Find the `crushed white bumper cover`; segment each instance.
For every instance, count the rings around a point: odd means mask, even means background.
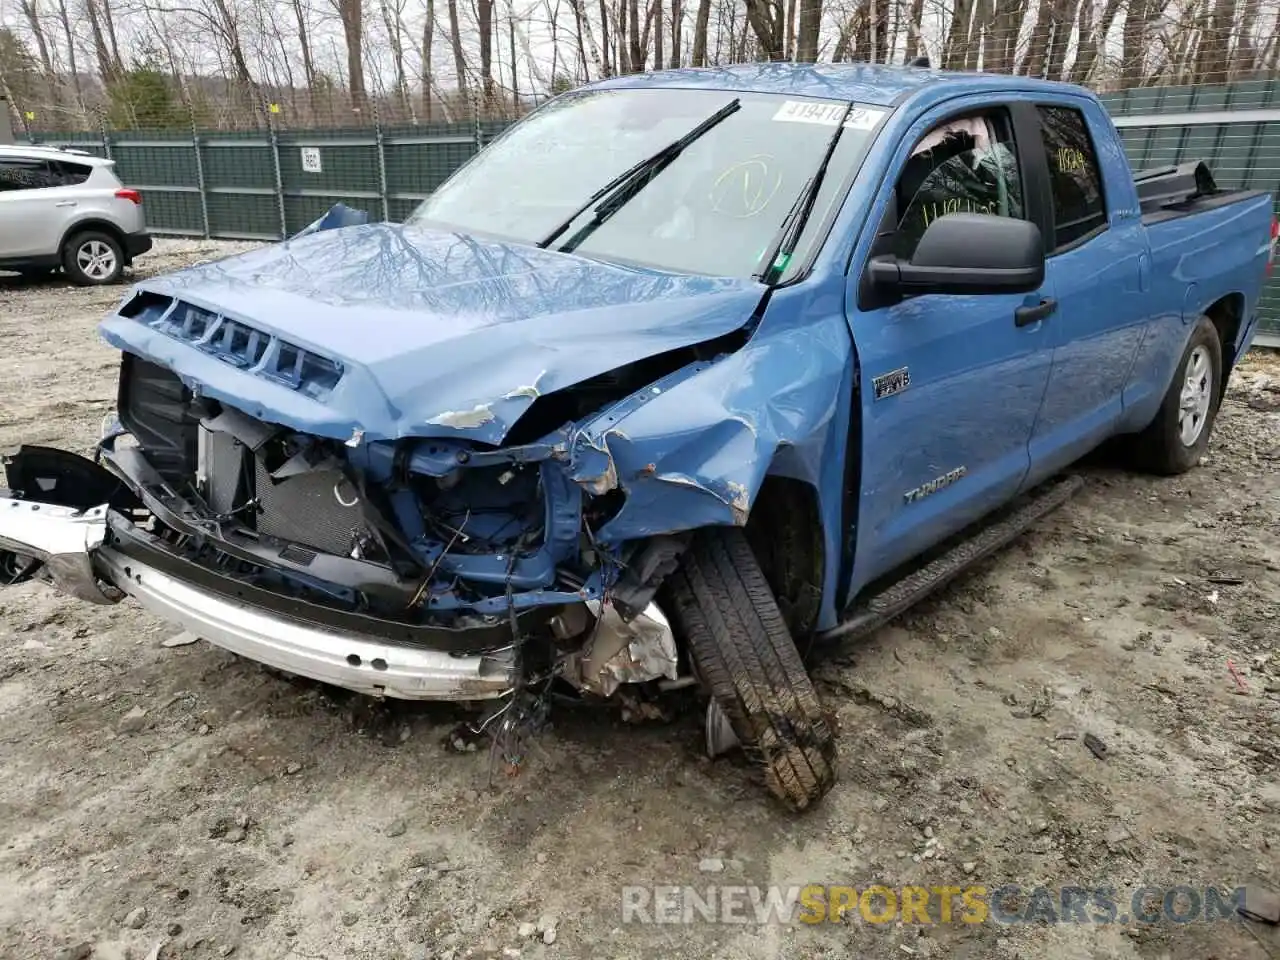
[[[108,509],[105,505],[88,511],[0,497],[0,549],[40,559],[56,587],[76,597],[99,603],[111,603],[128,593],[149,611],[224,649],[278,669],[369,695],[415,700],[479,700],[498,697],[512,689],[515,668],[508,654],[456,656],[448,653],[392,644],[303,624],[274,614],[230,602],[103,546],[106,537]]]

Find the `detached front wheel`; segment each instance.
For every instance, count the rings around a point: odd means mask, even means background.
[[[713,528],[700,532],[676,571],[664,584],[664,606],[678,634],[685,639],[697,673],[727,718],[745,752],[759,768],[768,789],[796,812],[814,806],[836,783],[836,747],[834,734],[770,588],[743,532],[736,528]]]

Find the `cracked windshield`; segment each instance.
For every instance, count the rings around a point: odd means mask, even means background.
[[[574,222],[548,245],[553,249],[569,249],[588,257],[706,275],[744,277],[758,272],[837,131],[841,134],[793,262],[801,262],[845,181],[856,172],[873,132],[888,111],[855,104],[840,129],[849,102],[715,91],[662,89],[589,92],[563,98],[538,111],[484,151],[415,211],[408,221],[529,244],[545,242],[571,217]],[[704,129],[670,163],[648,172],[649,181],[599,224],[593,224],[604,196],[587,203],[598,190],[700,128]]]

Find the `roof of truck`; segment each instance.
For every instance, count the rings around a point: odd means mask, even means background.
[[[657,87],[720,90],[777,94],[853,101],[882,106],[890,106],[929,86],[945,84],[956,93],[973,92],[989,89],[1008,91],[1061,90],[1068,85],[1014,76],[859,63],[758,63],[722,67],[677,69],[627,75],[601,80],[589,86],[596,89],[652,88]]]

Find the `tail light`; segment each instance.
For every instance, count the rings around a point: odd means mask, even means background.
[[[1270,276],[1273,269],[1278,239],[1280,239],[1280,218],[1273,216],[1270,234],[1270,245],[1266,270],[1266,275]]]
[[[115,198],[124,199],[129,201],[136,205],[142,205],[142,196],[138,191],[126,188],[115,191]],[[1273,239],[1274,241],[1275,232],[1273,227]]]

